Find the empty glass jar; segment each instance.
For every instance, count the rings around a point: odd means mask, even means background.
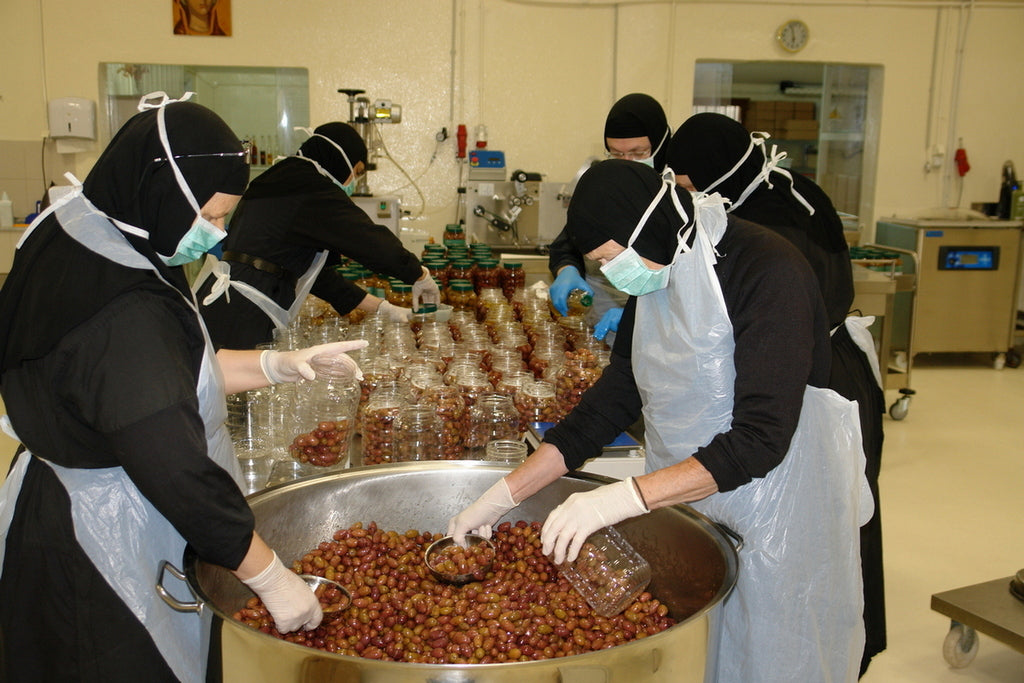
[[[469,459],[483,459],[486,443],[493,440],[517,440],[519,435],[519,416],[513,404],[511,397],[494,393],[486,393],[478,397],[469,410],[469,424],[466,441]]]
[[[394,422],[394,460],[399,462],[442,459],[441,422],[432,405],[406,405],[400,410]]]

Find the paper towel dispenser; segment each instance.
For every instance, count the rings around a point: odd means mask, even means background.
[[[73,97],[67,97],[50,100],[48,104],[48,121],[51,138],[78,138],[92,140],[96,140],[95,109],[95,103],[89,99]]]

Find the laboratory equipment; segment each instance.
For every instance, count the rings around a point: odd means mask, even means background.
[[[349,106],[349,117],[348,124],[354,128],[366,144],[369,159],[365,162],[366,172],[376,170],[377,166],[376,161],[382,156],[388,155],[378,128],[379,124],[397,124],[401,122],[401,105],[383,99],[372,101],[364,95],[365,89],[342,89],[337,92],[347,95]],[[356,195],[368,196],[372,194],[368,185],[368,173],[364,173],[357,181],[354,193]]]

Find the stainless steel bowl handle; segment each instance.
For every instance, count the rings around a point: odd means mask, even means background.
[[[189,583],[184,573],[179,570],[167,560],[162,560],[160,565],[155,588],[163,601],[174,610],[180,612],[189,612],[202,613],[204,605]],[[184,583],[195,602],[189,603],[181,602],[171,595],[163,585],[163,579],[165,572],[169,572],[175,578]]]
[[[733,542],[734,549],[737,553],[744,547],[744,540],[740,534],[721,522],[712,521],[715,527],[719,529],[724,534]]]

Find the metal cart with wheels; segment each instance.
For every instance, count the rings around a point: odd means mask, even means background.
[[[952,668],[964,668],[972,662],[979,650],[978,631],[1024,654],[1024,602],[1011,593],[1010,586],[1013,576],[935,594],[931,597],[931,609],[951,619],[951,626],[944,640],[942,650],[945,659]]]
[[[878,353],[883,379],[883,389],[898,389],[900,396],[889,409],[890,418],[901,421],[908,414],[910,401],[915,392],[910,386],[913,357],[913,339],[917,262],[917,255],[915,251],[883,245],[866,244],[850,249],[852,263],[861,266],[886,277],[891,283],[884,297],[885,302],[876,313],[874,309],[861,311],[866,315],[875,315],[881,319],[877,322]],[[858,296],[853,306],[857,307],[865,298]],[[855,273],[855,289],[859,282]]]

